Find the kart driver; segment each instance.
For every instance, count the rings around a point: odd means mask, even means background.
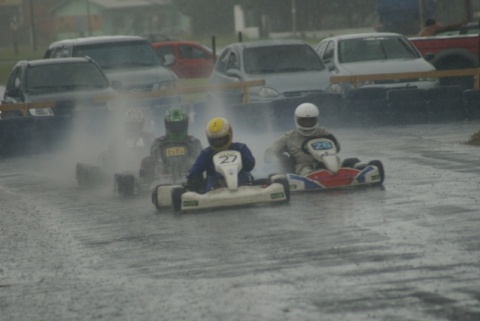
[[[142,111],[134,109],[130,109],[125,112],[125,116],[123,133],[110,141],[108,145],[108,151],[103,152],[100,156],[100,160],[103,167],[115,166],[119,160],[118,158],[122,155],[124,156],[126,152],[132,152],[139,156],[142,156],[139,154],[148,154],[149,149],[155,138],[153,134],[144,131],[143,129],[145,121],[145,117]]]
[[[325,127],[320,127],[318,123],[319,113],[318,107],[311,103],[302,103],[296,108],[294,116],[296,129],[288,131],[282,135],[265,151],[264,158],[266,164],[276,161],[280,161],[284,166],[288,168],[293,166],[296,174],[304,176],[315,169],[318,163],[312,156],[304,152],[301,147],[304,141],[310,137],[323,136],[328,135],[334,142],[338,151],[340,151],[340,145],[335,137]]]
[[[250,171],[255,167],[255,159],[250,150],[245,144],[237,142],[232,142],[233,137],[232,128],[229,122],[225,118],[217,117],[210,120],[207,126],[206,135],[209,143],[208,147],[202,150],[187,176],[187,189],[199,192],[205,187],[205,192],[212,190],[216,185],[219,178],[221,178],[220,174],[216,173],[213,161],[213,156],[220,151],[229,150],[234,150],[240,152],[242,159],[242,168],[238,175],[238,179],[239,185],[252,184],[252,178]],[[203,178],[203,174],[206,170],[206,181],[204,187]]]
[[[155,139],[150,150],[150,156],[145,158],[142,162],[141,169],[142,176],[148,176],[153,177],[154,173],[168,172],[166,157],[166,147],[175,147],[183,144],[187,150],[187,163],[184,167],[188,170],[192,165],[202,149],[202,145],[200,140],[188,134],[189,120],[188,115],[180,108],[175,107],[168,110],[165,115],[164,121],[166,134]]]

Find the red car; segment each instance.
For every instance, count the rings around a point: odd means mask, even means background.
[[[212,51],[208,48],[196,42],[190,41],[181,41],[168,41],[152,43],[154,50],[165,66],[169,67],[179,78],[207,78],[210,76],[215,60]]]

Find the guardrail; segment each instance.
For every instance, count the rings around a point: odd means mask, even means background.
[[[27,112],[29,108],[30,109],[52,108],[54,108],[56,104],[55,101],[43,101],[45,102],[25,103],[1,104],[0,105],[0,111],[2,112],[13,111],[20,110],[25,117],[29,114]]]
[[[474,89],[480,89],[480,68],[474,68],[472,69],[444,70],[437,71],[421,72],[398,73],[380,74],[357,75],[335,76],[330,76],[330,83],[338,83],[349,82],[354,84],[355,88],[358,88],[363,81],[387,80],[398,79],[423,78],[432,78],[453,77],[474,76]]]
[[[139,92],[121,93],[111,96],[102,96],[93,98],[93,102],[98,103],[107,102],[128,97],[130,99],[135,98],[139,99],[146,98],[153,98],[157,97],[181,95],[223,90],[236,89],[243,89],[243,103],[249,103],[250,101],[249,87],[262,86],[266,83],[264,79],[258,80],[225,84],[203,86],[185,87],[180,87],[172,89],[162,89],[157,91],[145,92]],[[56,104],[55,101],[44,101],[46,102],[25,103],[3,104],[0,105],[0,110],[1,112],[20,110],[24,116],[27,115],[27,109],[46,108],[54,108]]]

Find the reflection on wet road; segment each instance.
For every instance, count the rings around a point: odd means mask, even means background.
[[[60,319],[83,320],[342,320],[480,320],[480,217],[479,202],[480,171],[478,164],[480,149],[462,144],[480,124],[460,124],[404,126],[369,129],[334,129],[342,145],[342,158],[357,157],[363,160],[379,159],[384,163],[386,172],[384,188],[380,187],[293,195],[289,206],[263,206],[177,215],[167,212],[156,212],[147,195],[121,201],[109,188],[95,191],[78,190],[74,181],[72,165],[60,170],[45,156],[34,159],[9,159],[0,161],[0,202],[2,206],[0,221],[0,306],[4,320],[31,320]],[[262,147],[253,146],[254,153],[260,155]]]

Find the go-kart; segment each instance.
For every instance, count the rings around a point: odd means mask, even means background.
[[[118,151],[107,150],[100,153],[95,164],[84,163],[80,162],[76,164],[76,179],[80,187],[87,188],[97,187],[111,182],[112,175],[114,178],[114,182],[117,178],[117,173],[131,173],[133,168],[138,168],[142,158],[149,152],[149,149],[145,146],[126,147],[124,150]],[[124,183],[119,187],[115,184],[115,190],[123,195],[127,195],[131,192],[130,187],[132,185],[127,183],[130,178],[126,177]],[[117,191],[117,187],[121,189]]]
[[[161,150],[162,156],[162,162],[154,165],[152,168],[146,169],[141,168],[138,175],[128,171],[115,173],[114,180],[114,190],[122,196],[130,196],[147,191],[152,191],[163,185],[167,190],[179,185],[186,182],[186,176],[191,165],[189,159],[189,149],[187,144],[183,143],[172,143],[163,145]]]
[[[316,161],[316,168],[305,176],[293,174],[293,168],[288,169],[286,174],[275,174],[270,177],[273,179],[286,177],[290,186],[292,192],[299,191],[322,190],[337,188],[362,186],[381,185],[384,181],[384,167],[380,160],[373,160],[367,163],[361,161],[357,158],[348,158],[341,161],[337,154],[338,149],[335,139],[330,135],[308,138],[302,145],[302,150],[306,153],[311,154]]]
[[[266,180],[262,179],[257,181],[252,180],[250,184],[246,185],[239,185],[238,178],[238,174],[242,168],[241,154],[236,151],[228,150],[217,153],[213,158],[216,172],[223,178],[218,181],[218,187],[204,193],[196,191],[187,191],[187,188],[183,185],[171,187],[166,190],[164,186],[159,186],[153,191],[152,200],[158,210],[170,205],[175,213],[182,212],[205,209],[249,205],[260,203],[289,202],[290,198],[290,190],[286,178],[282,177],[272,179],[269,184],[264,184]]]

